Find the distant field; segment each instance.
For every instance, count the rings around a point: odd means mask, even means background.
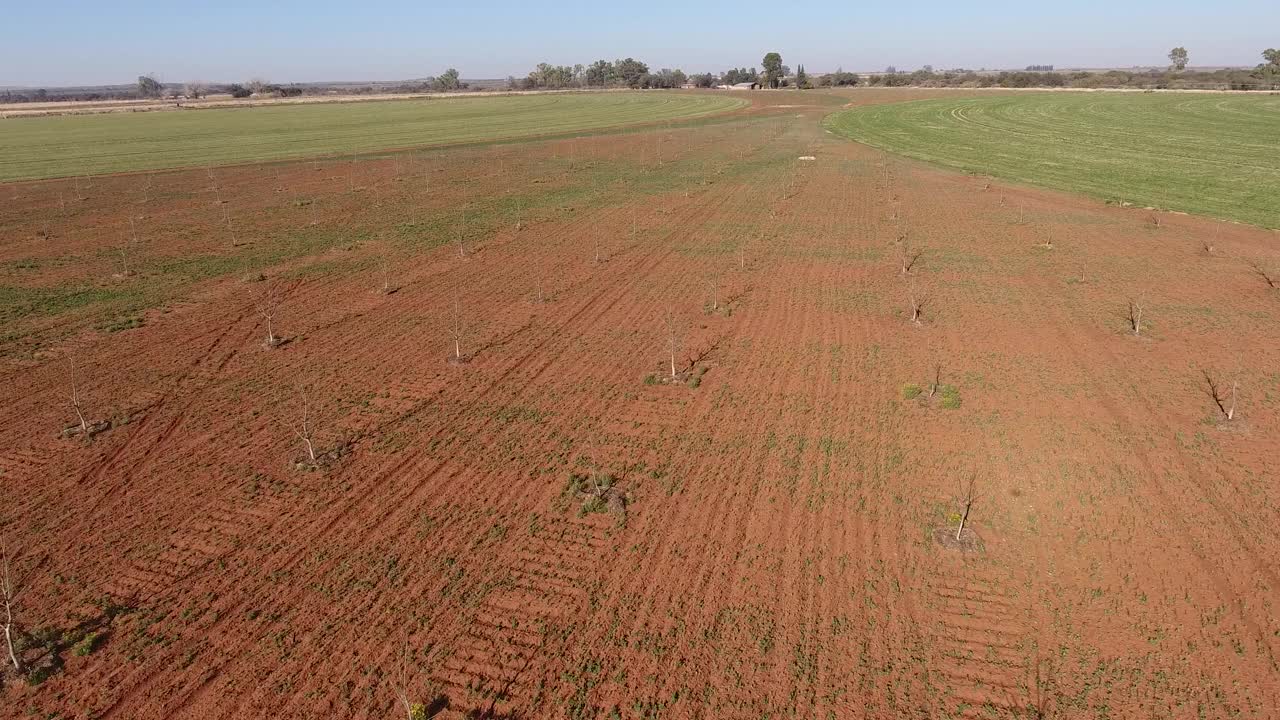
[[[1238,220],[1275,228],[1280,222],[1280,97],[1206,94],[1032,93],[991,97],[930,100],[864,107],[827,117],[828,129],[870,145],[939,164],[1053,188],[1081,192],[1099,197]]]
[[[525,96],[245,108],[176,112],[7,119],[0,127],[0,181],[237,163],[378,150],[386,148],[471,142],[573,132],[645,122],[695,118],[738,108],[746,103],[740,99],[716,95],[640,92]]]

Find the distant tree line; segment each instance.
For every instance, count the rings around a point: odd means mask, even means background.
[[[691,81],[682,70],[664,68],[652,73],[646,63],[628,57],[614,61],[598,60],[589,65],[558,66],[542,62],[523,78],[509,77],[507,81],[508,88],[514,90],[529,90],[624,87],[635,89],[662,88],[680,88]]]
[[[980,72],[964,69],[956,69],[937,72],[927,67],[913,72],[900,72],[891,66],[884,73],[872,74],[866,78],[866,85],[887,87],[927,87],[1082,88],[1187,89],[1280,90],[1280,50],[1269,49],[1263,53],[1265,61],[1253,69],[1181,70],[1177,65],[1185,63],[1185,56],[1176,53],[1174,63],[1169,69],[1086,71],[1020,71]],[[818,85],[832,84],[823,77]]]
[[[1087,71],[1054,71],[1054,65],[1029,65],[1026,70],[991,72],[956,69],[935,71],[929,64],[914,72],[900,72],[893,66],[865,77],[842,69],[810,78],[800,65],[794,77],[776,52],[765,55],[765,72],[750,68],[732,68],[724,72],[687,75],[680,69],[662,69],[652,73],[647,64],[630,57],[613,61],[599,60],[589,65],[559,66],[541,63],[524,78],[508,77],[506,88],[520,90],[587,88],[677,88],[689,85],[700,88],[752,83],[775,87],[850,87],[862,84],[884,87],[1122,88],[1185,89],[1280,90],[1280,49],[1268,48],[1261,53],[1264,61],[1252,69],[1186,70],[1189,57],[1185,48],[1178,47],[1169,52],[1170,66],[1166,69]],[[351,94],[445,92],[479,89],[461,80],[457,69],[449,68],[438,76],[412,82],[356,86],[328,84],[278,85],[257,78],[244,83],[214,84],[192,81],[180,85],[162,83],[153,75],[139,75],[136,85],[95,88],[8,90],[0,92],[0,104],[35,102],[84,101],[138,98],[196,98],[211,94],[229,94],[237,98],[254,96],[293,97],[306,94]]]

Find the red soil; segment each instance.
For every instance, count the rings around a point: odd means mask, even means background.
[[[95,331],[88,311],[14,321],[0,406],[3,531],[21,593],[17,614],[26,629],[101,623],[104,640],[84,657],[64,648],[65,667],[37,687],[7,679],[2,714],[109,718],[394,717],[397,688],[461,717],[766,717],[1032,717],[1041,703],[1047,717],[1274,717],[1280,714],[1276,457],[1280,299],[1242,261],[1274,250],[1274,232],[1169,214],[1155,230],[1142,212],[930,169],[822,133],[818,108],[761,108],[763,115],[700,127],[365,160],[354,168],[335,161],[213,171],[248,249],[231,247],[206,171],[157,174],[141,213],[142,177],[99,178],[68,214],[72,181],[5,186],[0,218],[5,284],[147,282],[167,257],[256,251],[308,231],[336,237],[331,245],[262,268],[285,293],[275,325],[289,344],[267,351],[253,300],[265,283],[224,276],[189,285],[132,331]],[[473,235],[465,259],[450,244],[425,250],[405,239],[462,203],[534,187],[569,199]],[[320,448],[350,442],[350,452],[325,470],[298,471],[296,384],[310,383]],[[630,495],[624,523],[616,513],[578,515],[581,500],[563,493],[571,473],[609,471]],[[132,418],[87,443],[57,436],[76,416],[61,394],[68,353],[75,355],[90,416]],[[699,387],[644,383],[664,367],[666,307],[681,317],[682,360],[705,372]],[[980,493],[969,520],[982,550],[964,554],[936,543],[972,473]],[[909,324],[895,239],[925,247],[913,282],[929,298],[922,327]],[[1226,424],[1204,392],[1200,367],[1240,380],[1240,417]],[[936,362],[963,400],[955,410],[902,399],[904,383],[928,384]],[[121,232],[145,213],[137,276],[109,280]],[[448,364],[454,301],[465,313],[464,364]],[[1137,339],[1125,332],[1126,299],[1144,296],[1148,325]],[[710,276],[719,276],[721,312],[708,312]],[[380,294],[383,257],[396,293]],[[41,261],[27,276],[11,268],[25,257]],[[636,167],[630,180],[609,179],[613,167]],[[100,597],[127,608],[104,619]]]

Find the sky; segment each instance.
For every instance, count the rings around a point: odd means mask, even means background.
[[[807,71],[913,69],[929,63],[937,69],[953,67],[1007,69],[1047,63],[1062,67],[1121,67],[1165,64],[1168,49],[1180,44],[1189,50],[1192,65],[1256,65],[1263,49],[1280,45],[1280,4],[1272,0],[1239,0],[1220,3],[1180,0],[1136,0],[1045,3],[1030,0],[962,3],[948,0],[863,4],[842,0],[719,3],[655,0],[645,3],[579,2],[372,0],[357,2],[272,0],[8,0],[0,5],[0,21],[8,28],[0,45],[0,86],[42,87],[133,83],[138,75],[151,72],[164,82],[236,82],[259,76],[274,82],[413,79],[456,67],[464,79],[524,76],[536,63],[570,64],[632,56],[655,68],[678,67],[690,73],[760,65],[764,53],[778,50],[789,67],[805,64]]]

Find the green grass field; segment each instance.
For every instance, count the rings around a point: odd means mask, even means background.
[[[621,93],[563,94],[324,104],[7,119],[0,123],[0,181],[239,163],[422,146],[476,142],[568,133],[647,122],[684,120],[724,112],[746,104],[740,99],[702,94],[637,92]]]
[[[1085,193],[1096,197],[1243,221],[1271,228],[1280,227],[1280,96],[1165,93],[1021,93],[1014,95],[927,100],[866,107],[833,114],[825,120],[829,130],[873,146],[939,164],[1041,186]]]

